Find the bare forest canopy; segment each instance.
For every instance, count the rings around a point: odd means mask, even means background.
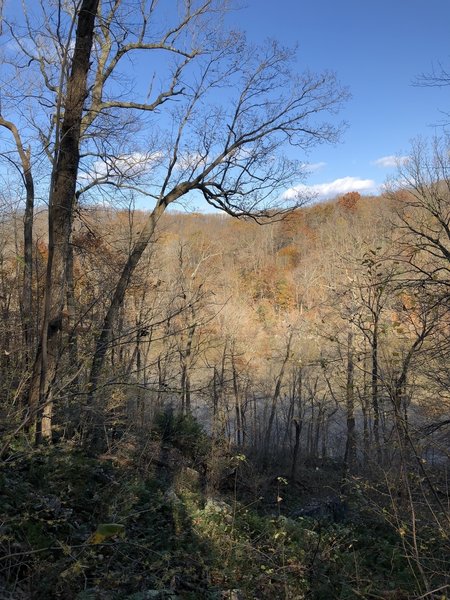
[[[0,519],[0,585],[19,598],[135,598],[151,586],[168,591],[141,597],[230,598],[444,598],[449,584],[448,489],[450,402],[450,166],[448,138],[416,142],[382,195],[364,198],[355,191],[323,204],[308,204],[310,197],[285,193],[304,180],[304,154],[314,145],[337,142],[344,126],[336,115],[349,95],[332,72],[315,74],[297,65],[295,53],[274,41],[251,47],[241,33],[225,31],[227,3],[216,0],[180,1],[174,11],[153,0],[52,2],[23,4],[24,15],[13,18],[4,10],[0,118],[2,187],[0,197],[0,441],[4,519]],[[125,543],[134,566],[150,559],[148,531],[162,545],[146,576],[128,576],[120,566]],[[364,539],[386,557],[380,564],[344,553]],[[179,531],[183,531],[182,557],[201,547],[206,562],[177,570]],[[280,485],[290,487],[300,521],[282,515]],[[276,512],[278,520],[243,511],[264,499],[264,493],[275,494],[275,509],[265,497],[262,510]],[[246,579],[240,568],[244,536],[255,567]],[[106,554],[111,560],[105,583],[113,595],[101,596],[101,562]],[[143,503],[159,507],[143,528],[139,520]],[[199,197],[218,214],[189,213]],[[233,492],[231,513],[214,496]],[[185,497],[183,476],[196,482]],[[149,211],[133,209],[145,197]],[[55,559],[65,575],[51,573]],[[160,517],[172,534],[156,528]],[[317,527],[300,519],[317,516]],[[343,588],[336,564],[345,571]],[[320,502],[309,512],[306,500]],[[130,543],[126,531],[137,534]]]
[[[52,383],[54,408],[52,437],[86,436],[92,412],[101,413],[102,436],[112,427],[143,427],[164,407],[195,414],[210,431],[218,429],[229,444],[269,451],[272,458],[289,451],[294,436],[293,419],[305,424],[300,435],[302,450],[307,456],[345,458],[358,463],[374,460],[383,461],[396,449],[387,444],[397,426],[414,426],[425,445],[420,453],[438,462],[445,460],[445,423],[449,410],[447,354],[448,348],[448,266],[424,236],[437,225],[426,221],[428,207],[417,206],[411,191],[393,192],[390,196],[362,197],[353,192],[330,202],[298,209],[279,221],[260,226],[252,220],[239,220],[219,215],[167,213],[160,220],[153,239],[134,274],[112,330],[105,369],[97,386],[95,400],[90,396],[89,375],[98,332],[119,275],[149,216],[146,212],[79,207],[71,231],[72,264],[70,297],[62,316],[62,339],[58,359],[61,376]],[[5,432],[30,428],[30,411],[23,397],[30,375],[26,368],[29,348],[22,343],[21,258],[17,253],[24,213],[5,215],[2,224],[2,391]],[[33,312],[26,316],[31,339],[38,341],[49,251],[44,212],[35,219],[33,253]]]

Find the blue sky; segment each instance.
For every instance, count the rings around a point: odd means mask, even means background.
[[[389,157],[406,155],[412,139],[418,135],[431,136],[441,130],[435,126],[445,118],[441,111],[450,111],[450,88],[417,88],[411,83],[420,73],[429,72],[439,61],[450,66],[450,0],[380,0],[369,2],[364,0],[248,0],[245,7],[230,16],[232,22],[247,32],[250,41],[260,42],[269,37],[275,38],[290,46],[299,44],[299,68],[308,67],[314,70],[330,69],[336,72],[341,82],[349,87],[352,97],[342,114],[348,125],[341,144],[334,146],[322,146],[314,150],[307,159],[314,166],[308,184],[315,185],[320,197],[331,196],[354,188],[366,194],[376,190],[395,169],[390,164]]]
[[[444,111],[450,112],[450,88],[428,88],[413,86],[413,82],[421,73],[428,72],[440,62],[450,69],[450,0],[380,0],[370,2],[360,0],[233,0],[242,7],[229,13],[228,20],[231,25],[246,31],[249,41],[262,45],[267,38],[274,38],[288,46],[298,46],[298,68],[319,71],[326,69],[335,71],[342,84],[348,87],[352,96],[339,116],[349,124],[340,144],[333,146],[323,145],[315,149],[307,156],[299,154],[291,157],[310,163],[312,171],[307,182],[320,200],[354,190],[369,194],[378,192],[388,176],[395,172],[394,157],[407,155],[411,140],[419,135],[430,136],[442,130],[436,125],[445,119]],[[6,3],[8,10],[17,13],[19,5],[12,1]],[[163,7],[173,5],[174,0],[160,0]],[[28,0],[28,7],[38,8],[37,0]],[[147,90],[149,81],[141,75]],[[144,199],[141,204],[146,207],[149,201]]]

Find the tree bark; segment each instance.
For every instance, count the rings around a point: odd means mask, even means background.
[[[29,401],[31,409],[37,408],[36,443],[40,442],[42,438],[50,438],[52,427],[52,403],[49,394],[53,392],[52,388],[58,377],[58,363],[60,355],[62,329],[66,299],[68,256],[73,217],[77,176],[80,157],[80,141],[83,106],[88,93],[87,85],[96,16],[99,0],[83,0],[78,16],[78,23],[70,75],[67,86],[64,110],[60,133],[57,139],[55,160],[51,180],[48,215],[49,227],[49,247],[44,302],[44,314],[39,347],[35,361],[33,377],[30,388]],[[58,93],[62,96],[64,90],[60,89]]]
[[[357,458],[356,453],[357,449],[356,444],[355,417],[354,408],[354,363],[353,340],[353,333],[351,328],[348,333],[347,362],[346,402],[347,422],[347,437],[345,457],[345,464],[346,470],[351,470],[355,467]]]

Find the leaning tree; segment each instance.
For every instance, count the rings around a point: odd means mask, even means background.
[[[106,198],[111,202],[128,195],[147,201],[148,217],[111,284],[104,315],[93,346],[90,369],[85,378],[87,399],[92,402],[100,384],[114,326],[138,263],[154,237],[160,218],[171,204],[203,202],[234,217],[276,218],[305,200],[283,192],[304,178],[304,153],[314,145],[337,140],[341,127],[333,118],[348,94],[331,72],[318,74],[299,70],[294,52],[271,40],[256,48],[247,42],[242,34],[227,30],[224,19],[227,3],[217,0],[187,0],[165,4],[152,0],[87,0],[73,1],[53,0],[47,3],[24,2],[23,15],[6,3],[3,18],[4,33],[9,39],[5,51],[1,123],[16,140],[6,159],[15,161],[29,198],[33,173],[39,171],[39,193],[48,203],[48,254],[43,309],[29,388],[27,423],[36,422],[36,438],[51,437],[53,407],[71,381],[79,376],[79,365],[67,364],[67,306],[73,260],[71,240],[75,212],[82,201]]]

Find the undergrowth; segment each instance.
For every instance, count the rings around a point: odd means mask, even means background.
[[[0,476],[0,589],[4,589],[0,598],[44,600],[58,599],[95,600],[144,600],[150,598],[220,599],[224,598],[342,600],[361,598],[415,598],[419,591],[406,558],[398,532],[375,514],[354,506],[342,522],[289,515],[293,495],[285,479],[277,478],[272,505],[265,500],[240,497],[238,486],[226,494],[206,497],[199,473],[180,461],[169,467],[159,461],[147,466],[145,473],[131,461],[125,465],[116,464],[108,458],[92,458],[69,446],[61,445],[18,454],[3,465]],[[174,440],[167,435],[164,440],[166,456],[172,451]]]

